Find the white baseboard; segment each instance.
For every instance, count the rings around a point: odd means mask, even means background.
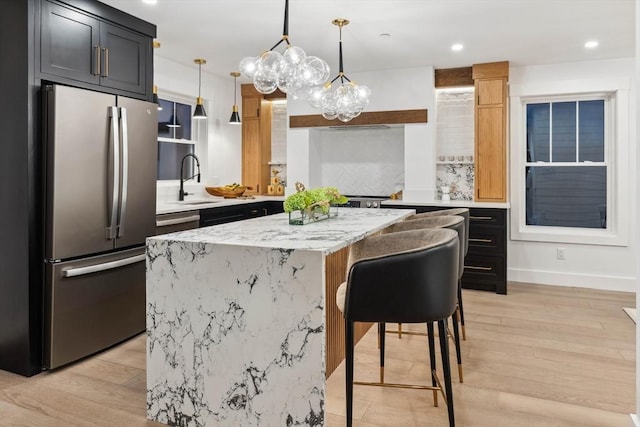
[[[637,416],[636,414],[630,414],[630,416],[633,422],[635,427],[640,427],[640,421]]]
[[[551,272],[545,271],[510,268],[507,271],[507,278],[510,281],[551,285],[568,286],[615,291],[636,292],[636,279],[632,277],[606,276],[602,275]]]

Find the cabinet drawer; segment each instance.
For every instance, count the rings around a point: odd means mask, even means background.
[[[506,294],[506,269],[505,258],[500,256],[480,256],[469,253],[465,259],[465,267],[464,274],[462,278],[462,283],[463,287],[468,289],[491,290],[499,293]]]
[[[489,225],[496,226],[504,226],[506,223],[506,210],[500,209],[492,209],[470,208],[470,215],[471,229],[473,230],[475,226]]]
[[[156,235],[158,235],[199,228],[200,216],[198,211],[194,211],[192,212],[187,212],[167,214],[156,215]]]
[[[246,206],[230,207],[226,207],[206,209],[200,211],[200,227],[204,227],[232,222],[243,220],[249,218],[249,213]]]
[[[485,227],[473,226],[470,227],[469,240],[469,254],[486,255],[496,255],[503,256],[505,251],[505,232],[503,228],[491,227]]]

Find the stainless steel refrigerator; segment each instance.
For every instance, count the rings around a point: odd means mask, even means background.
[[[55,368],[101,350],[143,331],[145,327],[145,238],[154,234],[155,222],[157,142],[157,106],[153,103],[65,86],[51,85],[44,88],[46,210],[45,215],[45,324],[44,363],[47,368]]]

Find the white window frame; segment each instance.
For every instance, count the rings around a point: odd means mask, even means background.
[[[201,182],[206,182],[205,178],[207,175],[208,166],[207,157],[207,127],[206,122],[209,120],[195,120],[191,117],[191,140],[160,137],[156,138],[158,142],[165,142],[194,145],[194,151],[201,161]],[[193,113],[196,105],[194,97],[164,90],[158,90],[158,97],[165,100],[192,106],[191,111]],[[156,180],[158,187],[173,187],[181,180]]]
[[[512,204],[511,225],[511,240],[621,246],[629,246],[629,171],[631,158],[630,153],[630,126],[629,81],[625,79],[599,79],[597,80],[577,80],[569,82],[557,82],[530,84],[510,85],[511,123],[511,200]],[[526,161],[526,104],[540,102],[578,101],[603,96],[607,98],[605,102],[605,161],[607,168],[607,229],[600,229],[530,225],[526,225],[526,203],[525,168],[533,164]],[[574,163],[548,163],[552,166],[577,165]],[[598,162],[590,165],[603,165]]]

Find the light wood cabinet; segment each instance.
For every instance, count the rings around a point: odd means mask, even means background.
[[[266,194],[267,188],[270,182],[270,169],[269,162],[271,158],[271,102],[264,99],[264,95],[256,91],[252,84],[244,84],[241,89],[242,97],[242,184],[251,187],[251,190],[247,190],[246,194]]]
[[[499,63],[477,64],[473,66],[473,77],[476,95],[475,104],[475,200],[489,202],[505,202],[507,198],[507,88],[508,74],[508,62],[497,62]]]

